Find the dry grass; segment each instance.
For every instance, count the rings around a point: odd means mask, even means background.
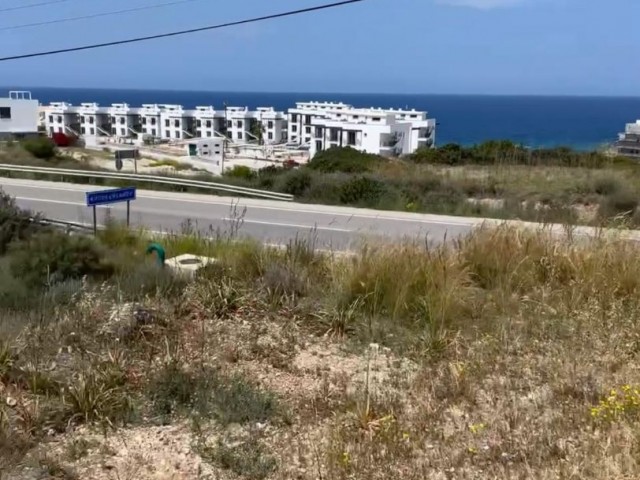
[[[334,479],[445,478],[553,479],[558,478],[637,478],[640,474],[637,422],[640,417],[640,374],[634,366],[640,352],[640,259],[637,246],[614,239],[558,240],[544,230],[527,232],[506,228],[482,229],[459,241],[435,249],[420,243],[369,247],[353,258],[334,257],[314,251],[313,245],[298,241],[279,251],[224,239],[202,245],[193,238],[172,244],[175,249],[196,247],[216,254],[221,262],[181,289],[147,290],[144,295],[108,282],[97,287],[85,282],[72,303],[48,312],[48,317],[26,325],[16,338],[0,347],[0,466],[13,478],[25,478],[33,462],[48,465],[51,472],[77,472],[78,478],[126,478],[156,478],[156,474],[195,476],[194,465],[212,478]],[[111,326],[132,299],[148,313],[144,322],[127,323],[126,335]],[[124,255],[137,244],[111,232],[110,244],[121,245]],[[133,440],[136,447],[119,445],[117,438]]]

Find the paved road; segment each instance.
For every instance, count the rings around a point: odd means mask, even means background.
[[[270,243],[286,243],[297,235],[306,238],[310,235],[316,239],[318,246],[340,250],[354,248],[364,240],[379,237],[395,240],[406,237],[439,242],[445,238],[453,238],[467,233],[483,220],[477,219],[429,215],[316,205],[204,195],[139,190],[137,200],[131,205],[131,220],[133,226],[141,226],[154,231],[166,231],[179,232],[186,221],[190,221],[204,232],[213,229],[230,230],[234,218],[242,217],[240,233]],[[0,178],[0,185],[4,191],[15,197],[19,206],[43,213],[47,218],[88,224],[92,223],[92,210],[85,205],[85,193],[101,187]],[[126,216],[126,205],[121,204],[105,207],[98,207],[98,222],[103,224],[107,215],[124,220]]]

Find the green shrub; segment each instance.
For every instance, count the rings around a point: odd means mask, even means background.
[[[607,176],[601,176],[593,180],[591,190],[595,193],[599,195],[610,195],[615,194],[623,190],[624,186],[619,178],[609,175]]]
[[[10,268],[14,276],[23,280],[26,285],[33,287],[41,287],[73,279],[81,278],[86,275],[99,276],[107,276],[113,273],[113,267],[107,259],[105,251],[91,238],[83,236],[70,236],[54,231],[37,234],[25,241],[14,244],[12,251]]]
[[[22,143],[23,148],[32,155],[37,158],[42,159],[49,159],[55,156],[56,152],[55,144],[47,137],[41,136],[39,137],[33,138],[25,140]]]
[[[337,172],[348,173],[361,173],[370,171],[376,166],[387,160],[382,157],[361,152],[350,147],[342,148],[336,147],[317,153],[308,164],[308,168],[325,173],[333,173]]]
[[[620,215],[627,215],[632,216],[635,212],[639,202],[637,196],[634,192],[625,189],[617,192],[605,197],[601,202],[599,208],[599,216],[604,219],[614,217]]]
[[[310,187],[312,182],[312,177],[310,173],[303,169],[299,169],[295,170],[292,170],[286,173],[280,180],[278,190],[284,193],[290,194],[299,197],[303,196]]]
[[[39,217],[29,212],[18,208],[13,198],[0,189],[0,255],[5,254],[10,243],[28,238],[32,233],[43,229],[32,221],[32,217]]]
[[[358,205],[375,206],[380,199],[386,192],[386,187],[384,183],[367,177],[360,177],[349,180],[341,186],[340,201],[345,204]]]
[[[236,165],[231,169],[224,172],[224,175],[231,178],[236,178],[241,179],[250,180],[254,179],[257,175],[255,171],[250,168],[246,166],[240,165]]]

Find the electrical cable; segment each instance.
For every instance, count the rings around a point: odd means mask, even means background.
[[[0,31],[5,31],[40,26],[62,23],[108,16],[112,16],[122,14],[166,7],[181,4],[197,1],[200,0],[175,0],[177,1],[168,2],[160,4],[150,5],[115,11],[106,12],[74,17],[63,18],[61,19],[30,23],[4,27],[0,27]]]
[[[31,53],[4,57],[0,57],[0,62],[37,57],[47,56],[93,49],[140,42],[207,31],[276,19],[308,13],[340,7],[352,4],[360,3],[367,0],[345,0],[343,1],[306,8],[258,17],[237,21],[185,30],[128,39],[68,48]]]

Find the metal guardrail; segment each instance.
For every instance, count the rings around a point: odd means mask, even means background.
[[[77,170],[58,168],[24,166],[8,164],[0,164],[0,171],[47,174],[74,177],[117,179],[133,181],[154,183],[179,186],[200,188],[238,194],[246,196],[285,201],[293,201],[293,195],[236,186],[226,184],[188,179],[140,174],[133,174],[114,172]]]

